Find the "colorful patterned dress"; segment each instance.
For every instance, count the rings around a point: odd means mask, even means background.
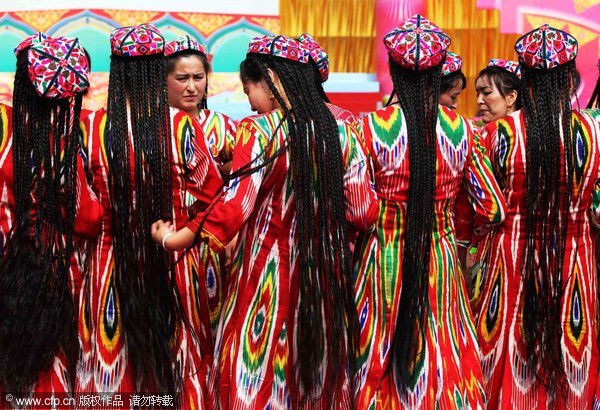
[[[465,183],[476,212],[475,225],[480,233],[490,229],[504,220],[505,203],[492,174],[491,164],[479,142],[479,135],[469,122],[450,109],[440,106],[437,127],[437,169],[435,195],[435,218],[431,241],[431,253],[429,267],[429,312],[426,319],[425,337],[422,341],[424,352],[417,364],[416,383],[400,394],[392,371],[386,373],[393,355],[389,348],[394,336],[402,283],[403,255],[409,182],[409,160],[406,123],[403,113],[397,106],[390,106],[363,117],[363,132],[368,152],[373,162],[375,186],[380,203],[380,211],[375,230],[363,237],[355,252],[356,302],[361,329],[356,384],[355,408],[362,409],[425,409],[484,408],[482,377],[475,328],[458,262],[454,223],[454,202],[461,185]]]
[[[519,111],[488,125],[486,129],[490,155],[496,174],[503,185],[508,207],[507,217],[503,226],[493,235],[486,269],[482,309],[476,326],[482,355],[482,367],[489,408],[525,408],[530,410],[552,408],[589,409],[592,405],[598,368],[597,326],[595,322],[597,313],[597,277],[594,248],[589,215],[595,184],[600,176],[600,125],[588,115],[573,110],[572,130],[576,139],[576,153],[577,157],[563,268],[562,329],[562,356],[568,391],[567,401],[558,400],[553,403],[539,383],[533,381],[533,371],[526,366],[521,324],[522,305],[520,301],[523,290],[522,269],[526,244],[526,142],[524,114]]]
[[[109,140],[105,132],[107,119],[106,111],[102,109],[87,117],[83,122],[85,131],[83,145],[89,174],[92,178],[92,185],[104,207],[103,228],[91,255],[89,274],[85,277],[80,305],[79,334],[82,352],[77,375],[77,392],[136,392],[132,370],[127,358],[127,351],[120,313],[120,302],[115,283],[112,225],[112,216],[109,187],[107,154],[110,149]],[[179,366],[185,371],[183,402],[202,407],[204,402],[206,367],[211,360],[212,343],[204,277],[197,248],[193,248],[175,267],[176,279],[187,320],[198,339],[193,336],[188,326],[180,326],[178,353]],[[187,191],[204,192],[206,202],[213,196],[222,183],[217,168],[202,139],[196,140],[196,135],[202,135],[198,123],[182,111],[172,108],[170,113],[173,136],[172,140],[173,164],[173,223],[176,228],[184,225],[188,221],[187,208],[185,202]],[[177,252],[173,254],[173,261],[178,261],[181,254]]]
[[[0,104],[0,185],[1,189],[0,210],[0,253],[4,254],[4,248],[12,227],[15,221],[14,173],[12,143],[12,109],[8,106]],[[96,238],[100,230],[103,208],[98,200],[87,184],[82,160],[78,155],[77,160],[76,200],[76,209],[73,229],[78,238],[74,237],[73,240],[90,239]],[[40,375],[35,385],[31,388],[31,392],[51,392],[60,393],[71,392],[71,380],[68,373],[68,365],[66,356],[59,351],[50,370]],[[82,267],[78,265],[77,260],[74,255],[71,259],[71,268],[69,272],[69,287],[76,303],[81,283]]]
[[[239,232],[237,250],[232,266],[227,297],[221,319],[209,385],[210,398],[216,408],[233,409],[298,408],[300,394],[293,364],[297,360],[295,351],[296,321],[299,298],[299,284],[295,230],[295,209],[292,182],[289,175],[290,154],[286,151],[267,166],[247,177],[234,179],[223,197],[206,219],[202,233],[211,239],[212,247],[221,248]],[[372,189],[364,154],[356,142],[352,129],[338,121],[345,168],[344,178],[347,221],[363,231],[374,222],[377,212],[377,203]],[[282,119],[282,112],[277,110],[270,113],[247,118],[238,125],[233,163],[233,171],[251,162],[261,165],[286,143],[287,127],[286,123],[274,134]],[[343,392],[336,398],[319,396],[308,400],[305,404],[315,409],[326,408],[327,401],[335,401],[340,405],[351,405],[348,379]],[[199,217],[189,227],[198,230]]]
[[[206,109],[199,111],[199,119],[208,147],[216,162],[220,166],[232,160],[235,141],[236,127],[235,123],[226,115]],[[207,282],[208,301],[210,310],[210,320],[213,339],[216,339],[216,334],[222,307],[225,296],[225,292],[227,280],[227,273],[222,265],[224,261],[221,254],[216,253],[208,246],[202,242],[199,246],[200,255]]]

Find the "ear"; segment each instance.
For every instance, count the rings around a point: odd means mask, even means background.
[[[515,90],[514,90],[505,95],[507,96],[505,97],[507,104],[508,107],[513,109],[513,111],[516,110],[515,105],[516,105],[516,101],[518,96],[518,92]]]

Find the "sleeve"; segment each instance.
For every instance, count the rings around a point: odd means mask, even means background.
[[[76,234],[82,238],[91,239],[95,238],[100,232],[104,209],[100,202],[87,183],[84,165],[82,158],[78,154],[77,159],[76,204],[76,210],[73,229]]]
[[[251,174],[233,178],[224,193],[214,207],[207,212],[200,213],[186,226],[195,233],[204,219],[202,235],[209,238],[211,246],[217,251],[221,249],[233,239],[240,229],[242,225],[249,217],[254,207],[259,189],[267,169],[263,167]],[[261,143],[262,139],[258,128],[254,124],[253,119],[245,119],[239,124],[236,135],[233,155],[232,174],[252,162],[256,166],[261,163],[256,160],[262,156],[264,148]]]
[[[501,190],[494,176],[491,162],[484,148],[481,143],[481,136],[470,124],[467,126],[470,141],[469,148],[465,170],[464,180],[475,214],[473,222],[473,232],[478,235],[482,235],[490,231],[496,226],[504,221],[506,213],[506,203]]]
[[[359,141],[359,137],[353,127],[343,123],[337,123],[343,143],[345,169],[344,176],[344,187],[346,207],[346,220],[355,228],[362,231],[366,231],[376,222],[379,212],[379,204],[372,180],[368,159],[363,149],[363,145]]]
[[[222,187],[223,181],[217,165],[207,146],[207,142],[201,127],[198,122],[186,114],[181,117],[176,116],[174,120],[178,123],[173,125],[173,130],[180,135],[176,135],[175,141],[181,141],[185,140],[184,147],[191,146],[190,150],[182,148],[182,144],[178,144],[177,149],[184,150],[186,165],[188,171],[187,180],[187,187],[188,191],[199,203],[204,208],[210,204],[217,194],[218,190]]]
[[[225,115],[221,114],[223,121],[224,128],[223,141],[223,145],[220,153],[219,154],[221,163],[225,163],[231,161],[233,158],[233,152],[235,143],[236,133],[236,126],[232,119]]]

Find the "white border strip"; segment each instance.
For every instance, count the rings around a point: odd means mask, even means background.
[[[172,12],[185,12],[252,15],[279,16],[279,0],[220,0],[216,1],[204,0],[146,0],[142,1],[136,0],[63,0],[45,1],[17,0],[7,1],[0,1],[0,12],[51,10],[74,9],[106,9]]]

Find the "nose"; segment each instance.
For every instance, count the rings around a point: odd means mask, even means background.
[[[455,102],[451,104],[451,108],[455,110],[457,109],[457,102]]]
[[[477,103],[478,105],[482,105],[484,104],[483,95],[484,94],[480,93],[477,96]]]
[[[195,87],[194,82],[192,78],[190,78],[186,83],[186,87],[188,91],[195,91]]]

